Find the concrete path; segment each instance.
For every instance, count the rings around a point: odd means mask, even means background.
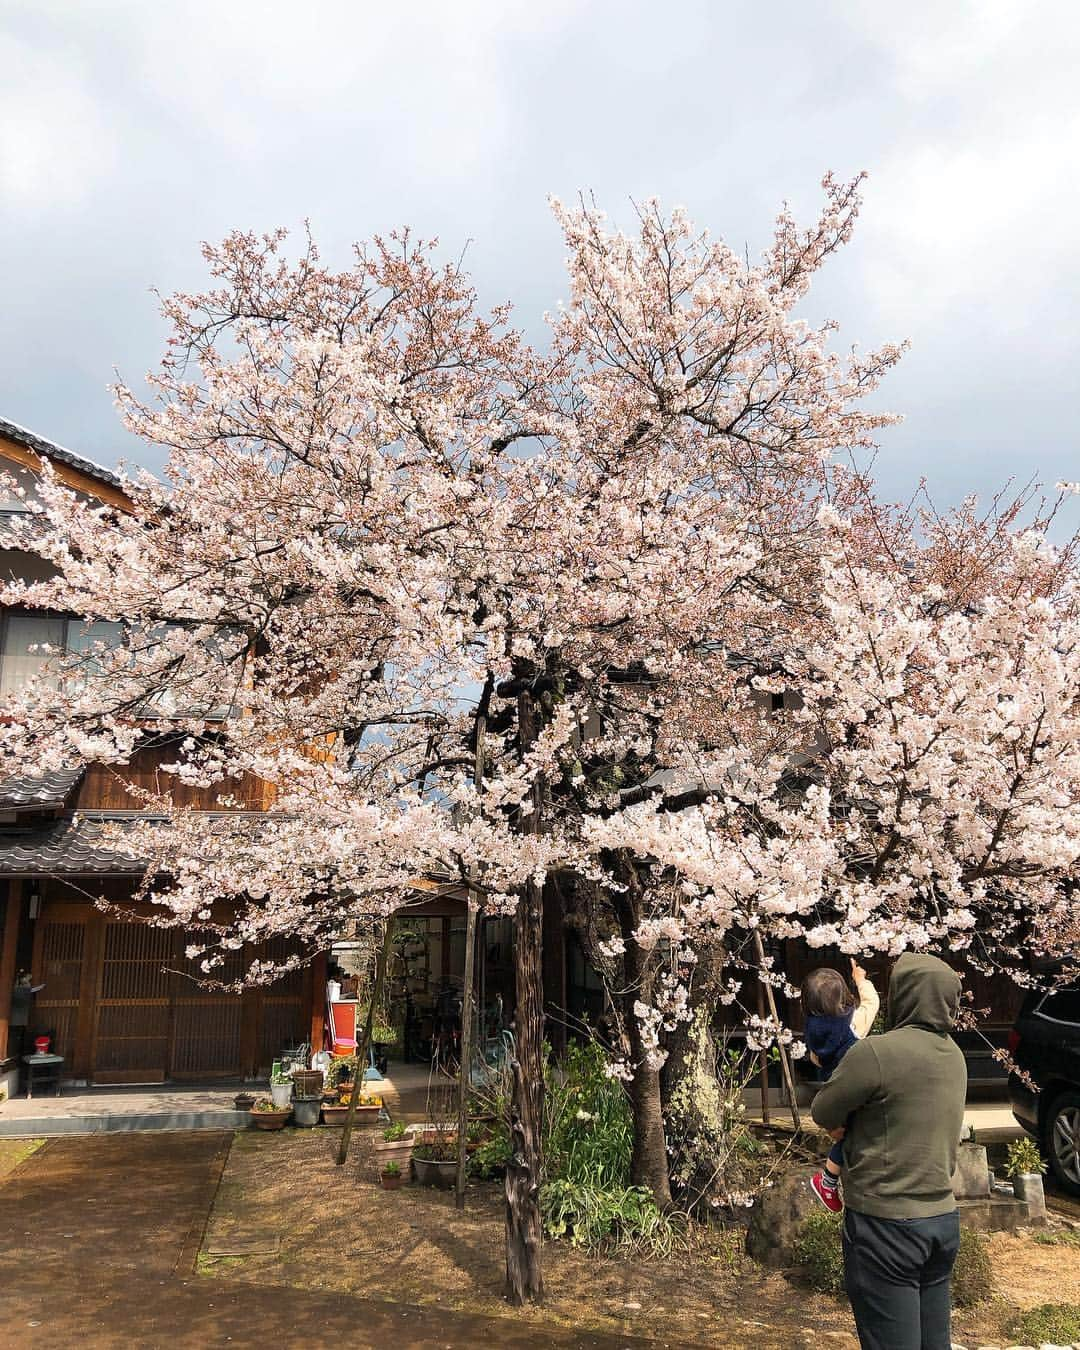
[[[91,1136],[50,1140],[0,1183],[0,1272],[0,1346],[31,1350],[113,1350],[191,1350],[295,1344],[316,1347],[335,1345],[401,1350],[442,1350],[487,1345],[514,1350],[643,1350],[663,1343],[521,1326],[511,1318],[476,1318],[316,1291],[248,1285],[194,1275],[194,1264],[232,1136],[202,1132]]]

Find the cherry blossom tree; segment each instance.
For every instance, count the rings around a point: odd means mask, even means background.
[[[314,952],[351,924],[392,914],[423,874],[457,879],[516,922],[517,1037],[512,1159],[507,1174],[507,1284],[518,1301],[542,1296],[538,1197],[542,1100],[541,908],[556,885],[590,908],[597,959],[617,976],[620,1037],[612,1069],[627,1079],[635,1119],[634,1179],[670,1199],[661,1072],[669,1047],[702,1006],[737,997],[754,935],[836,942],[852,950],[971,941],[973,914],[1010,912],[1016,951],[1065,921],[1059,885],[1075,866],[1072,826],[1072,559],[1004,520],[981,534],[926,528],[873,504],[865,479],[843,465],[891,419],[860,405],[901,350],[843,357],[794,313],[817,270],[851,235],[859,185],[825,179],[823,215],[805,231],[784,211],[759,264],[647,202],[631,236],[613,230],[593,207],[554,208],[568,248],[570,291],[540,352],[509,327],[507,309],[481,315],[466,277],[407,232],[358,249],[349,270],[327,270],[312,243],[289,262],[284,237],[237,234],[205,252],[213,287],[163,303],[173,334],[149,404],[118,390],[127,426],[169,454],[165,480],[131,477],[129,515],[74,497],[44,469],[24,540],[56,569],[52,580],[6,586],[2,601],[66,611],[119,630],[55,661],[63,680],[33,684],[1,708],[5,767],[127,762],[163,726],[176,736],[171,774],[241,808],[273,789],[269,810],[214,817],[155,800],[167,823],[129,829],[125,844],[148,862],[145,892],[168,922],[203,928],[206,971],[244,943],[286,934]],[[951,571],[968,551],[980,563],[967,589]],[[1012,643],[1013,665],[994,656],[994,633]],[[214,924],[215,900],[232,905],[232,921]],[[761,1041],[791,1033],[757,1024]],[[1040,693],[1020,695],[1035,668]]]

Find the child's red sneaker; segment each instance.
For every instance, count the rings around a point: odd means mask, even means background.
[[[843,1205],[838,1186],[829,1186],[825,1183],[822,1173],[818,1172],[810,1179],[810,1186],[815,1195],[826,1209],[835,1214],[843,1212]]]

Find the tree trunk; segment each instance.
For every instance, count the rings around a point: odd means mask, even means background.
[[[544,1293],[541,1264],[541,1222],[539,1200],[543,1106],[543,1023],[542,1000],[542,889],[530,882],[518,902],[515,924],[515,968],[516,974],[515,1051],[511,1116],[511,1155],[506,1168],[506,1270],[508,1295],[517,1304],[540,1301]]]
[[[633,1007],[635,1001],[649,994],[643,986],[643,955],[635,942],[627,941],[625,960],[627,992],[624,996],[624,1019],[634,1071],[629,1090],[633,1121],[633,1150],[631,1162],[631,1180],[634,1185],[647,1187],[662,1208],[671,1204],[671,1196],[666,1138],[661,1101],[660,1071],[647,1065],[640,1024]]]
[[[511,1109],[511,1155],[506,1168],[506,1270],[508,1295],[515,1304],[540,1301],[544,1295],[541,1262],[542,1233],[539,1200],[544,1087],[543,1076],[543,969],[542,960],[543,898],[542,887],[532,880],[524,886],[515,915],[515,1057],[512,1062],[513,1090]],[[540,722],[533,696],[526,688],[518,696],[519,752],[524,754],[537,738]],[[536,782],[521,815],[522,833],[539,833],[542,827],[543,785]]]

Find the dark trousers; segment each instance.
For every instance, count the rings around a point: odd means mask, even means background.
[[[843,1142],[840,1141],[833,1144],[828,1153],[828,1159],[836,1165],[838,1169],[842,1169],[843,1165]]]
[[[956,1211],[928,1219],[892,1220],[873,1217],[847,1209],[843,1226],[843,1247],[846,1289],[851,1303],[862,1350],[950,1350],[950,1280],[959,1245],[959,1217]]]

